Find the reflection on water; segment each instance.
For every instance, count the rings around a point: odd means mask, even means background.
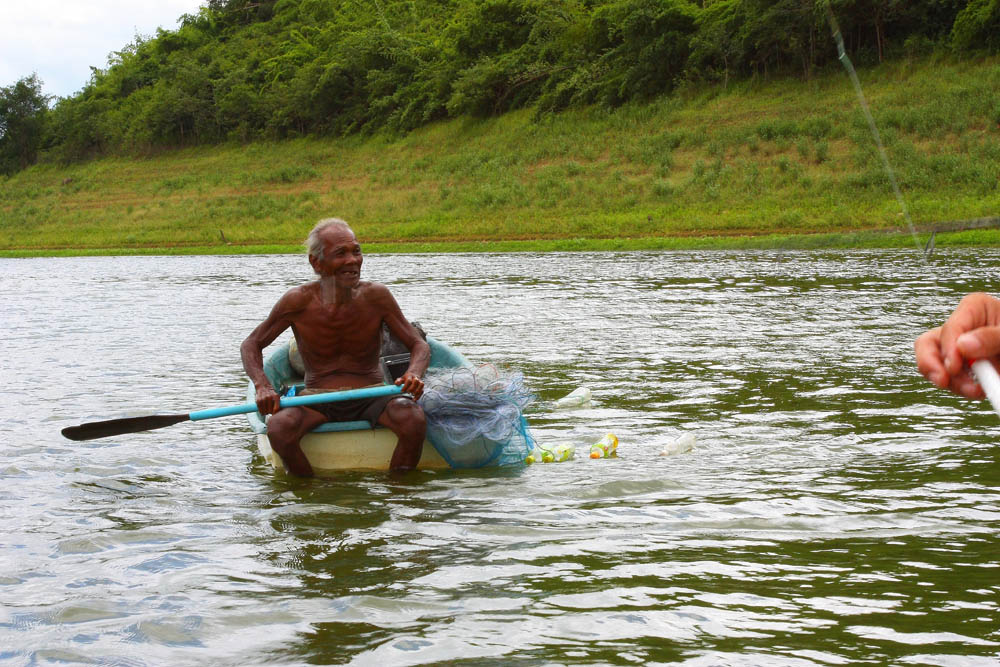
[[[711,252],[367,257],[367,277],[390,284],[406,314],[474,360],[516,367],[540,397],[528,417],[539,440],[585,445],[611,430],[620,437],[619,458],[493,470],[341,475],[308,481],[274,474],[255,453],[252,436],[239,416],[79,444],[61,439],[60,428],[93,419],[214,407],[242,401],[244,382],[237,345],[287,288],[311,277],[303,257],[0,259],[5,349],[0,428],[0,554],[0,661],[15,664],[95,662],[113,664],[424,664],[433,662],[729,665],[996,664],[1000,661],[1000,474],[995,413],[932,389],[915,373],[911,340],[973,289],[995,291],[1000,252],[938,252],[935,283],[915,252]],[[595,393],[591,408],[556,412],[551,402],[583,384]],[[698,437],[693,452],[661,458],[662,446],[689,431]]]

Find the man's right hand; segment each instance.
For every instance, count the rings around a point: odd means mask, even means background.
[[[938,387],[947,389],[969,398],[982,398],[984,394],[969,367],[970,363],[978,359],[991,359],[995,361],[1000,353],[1000,300],[985,293],[974,293],[964,297],[954,312],[942,326],[924,333],[915,341],[915,352],[918,368],[925,377]]]
[[[272,414],[280,410],[280,396],[275,392],[273,388],[269,386],[256,388],[255,402],[261,414],[265,415]]]

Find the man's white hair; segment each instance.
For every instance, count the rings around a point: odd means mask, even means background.
[[[353,232],[347,222],[338,218],[326,218],[319,221],[309,233],[305,243],[309,256],[319,260],[324,259],[324,248],[321,236],[323,231],[331,227],[335,227]]]

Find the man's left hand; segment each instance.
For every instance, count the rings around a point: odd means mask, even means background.
[[[420,398],[423,392],[424,384],[420,377],[410,372],[406,372],[399,378],[395,382],[395,384],[401,386],[403,392],[411,394],[415,400]]]

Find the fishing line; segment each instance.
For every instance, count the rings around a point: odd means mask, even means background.
[[[933,234],[927,246],[922,246],[894,172],[888,159],[884,144],[862,89],[859,78],[853,65],[847,54],[838,24],[828,2],[825,7],[828,19],[838,51],[838,58],[847,71],[856,91],[863,112],[875,141],[884,170],[890,182],[908,229],[918,248],[922,248],[922,255],[929,271],[931,266],[927,260],[933,248]]]
[[[864,94],[855,69],[846,51],[839,25],[827,1],[825,8],[828,20],[838,52],[838,58],[847,71],[854,87],[880,156],[883,168],[889,180],[910,234],[921,253],[925,267],[936,284],[936,278],[928,258],[934,250],[934,231],[926,245],[922,245],[911,218],[907,205],[899,187],[897,179],[889,161],[885,147]],[[1000,416],[1000,376],[991,362],[985,359],[971,361],[971,367],[976,378],[983,389],[995,412]]]

